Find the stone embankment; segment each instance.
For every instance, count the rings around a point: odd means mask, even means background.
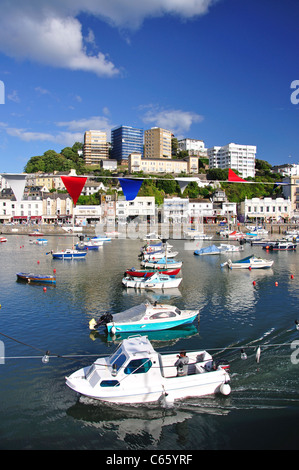
[[[109,232],[118,231],[123,234],[128,233],[133,229],[126,225],[111,227],[101,227],[101,232],[98,234],[98,227],[93,225],[82,227],[75,227],[73,233],[72,226],[67,226],[63,227],[44,224],[42,225],[10,225],[0,224],[0,232],[4,235],[27,235],[37,230],[45,236],[66,235],[78,235],[83,234],[88,236],[101,235],[107,231]],[[162,224],[158,224],[154,227],[150,225],[146,226],[143,226],[141,233],[150,233],[156,231],[160,234],[168,234],[167,238],[184,238],[184,231],[187,227],[182,225],[181,229],[177,226],[175,227],[171,225]],[[269,231],[269,236],[273,235],[279,237],[284,235],[287,230],[291,230],[298,229],[298,226],[293,224],[264,224],[262,227]],[[211,235],[215,235],[224,228],[217,224],[204,224],[203,229],[204,233]],[[231,224],[230,229],[240,231],[244,233],[248,232],[246,225],[242,224],[232,225]],[[138,234],[138,226],[134,229]],[[181,232],[181,237],[177,235]]]

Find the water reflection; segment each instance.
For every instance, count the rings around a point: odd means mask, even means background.
[[[181,339],[190,339],[191,337],[199,334],[196,326],[193,324],[191,325],[187,325],[183,328],[176,328],[167,330],[159,331],[146,332],[146,336],[148,337],[152,344],[154,348],[159,347],[169,347],[174,345]],[[115,335],[106,334],[105,332],[93,331],[90,334],[90,338],[94,341],[98,339],[105,343],[110,343],[117,344],[126,338],[132,335],[132,333],[119,333]]]

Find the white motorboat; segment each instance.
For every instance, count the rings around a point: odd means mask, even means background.
[[[122,283],[125,287],[130,288],[143,289],[147,288],[148,289],[158,289],[175,288],[179,286],[183,278],[178,278],[156,272],[150,277],[143,278],[137,277],[127,276],[122,279]]]
[[[143,252],[141,256],[142,256],[144,260],[156,260],[164,258],[166,255],[167,257],[168,258],[173,258],[177,256],[178,254],[178,252],[177,251],[171,252],[173,251],[167,251],[165,255],[165,250],[160,250],[162,251],[157,251],[154,253],[147,253]]]
[[[145,260],[141,261],[141,265],[145,268],[156,269],[173,269],[180,268],[182,267],[182,263],[181,261],[177,261],[172,258],[167,260],[164,256],[162,259],[156,260],[157,259]]]
[[[160,241],[161,239],[159,235],[155,232],[152,232],[148,234],[143,238],[143,240],[148,241]]]
[[[230,394],[228,364],[214,363],[211,355],[205,350],[192,351],[192,353],[188,353],[189,361],[187,375],[177,376],[177,367],[174,365],[177,359],[176,353],[161,354],[156,351],[146,336],[136,336],[124,339],[115,352],[110,356],[99,358],[91,365],[80,369],[66,378],[66,385],[79,394],[90,398],[112,403],[148,403],[163,400],[172,401],[189,397],[197,397],[219,393],[226,395]]]
[[[221,264],[221,268],[222,267],[226,265],[231,269],[263,269],[272,267],[272,266],[274,262],[273,260],[267,260],[260,258],[259,258],[254,255],[252,255],[247,257],[240,260],[233,261],[229,259],[227,262]]]
[[[113,335],[117,333],[144,333],[150,331],[157,331],[180,327],[184,325],[189,325],[199,316],[199,310],[182,310],[174,306],[166,304],[160,304],[156,302],[154,304],[148,303],[143,303],[122,312],[113,315],[109,313],[103,314],[97,322],[95,319],[90,320],[89,325],[90,330],[94,330],[104,325],[107,330],[107,332]]]
[[[211,240],[213,237],[213,235],[209,235],[201,231],[191,229],[189,230],[184,231],[185,236],[193,240]]]
[[[223,244],[221,243],[219,246],[219,248],[222,253],[235,252],[239,252],[244,250],[244,247],[241,245]]]

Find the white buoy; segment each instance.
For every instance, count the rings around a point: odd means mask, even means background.
[[[227,383],[222,383],[220,387],[220,391],[224,396],[228,396],[231,392],[231,388],[229,384]]]
[[[257,349],[256,354],[256,361],[258,364],[260,360],[261,350],[260,345]]]

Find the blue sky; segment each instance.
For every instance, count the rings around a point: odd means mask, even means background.
[[[91,129],[106,130],[109,141],[111,128],[120,125],[129,125],[146,129],[157,126],[171,130],[177,138],[203,139],[207,148],[232,142],[257,146],[257,157],[272,164],[299,163],[299,104],[291,102],[291,83],[299,78],[298,56],[299,42],[298,24],[299,4],[298,0],[142,0],[25,0],[0,0],[1,11],[0,26],[0,79],[5,85],[5,103],[0,105],[0,172],[22,172],[30,157],[43,154],[48,149],[59,151],[77,141],[83,142],[84,131]]]

